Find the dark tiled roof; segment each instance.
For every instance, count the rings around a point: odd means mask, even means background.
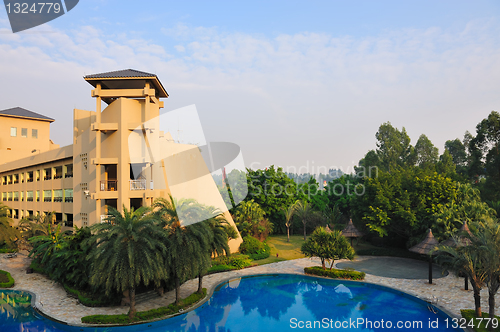
[[[45,116],[25,109],[20,107],[17,107],[13,108],[7,109],[0,111],[0,116],[2,115],[18,117],[29,118],[52,122],[55,120],[53,119]]]
[[[156,75],[154,74],[139,71],[132,69],[125,69],[127,70],[123,70],[107,72],[103,73],[88,75],[84,77],[85,79],[100,78],[115,78],[136,77],[142,77],[140,78],[149,77],[156,77]]]

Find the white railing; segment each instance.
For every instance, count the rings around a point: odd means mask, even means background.
[[[142,179],[143,180],[129,180],[130,184],[130,190],[146,190],[146,180]]]
[[[100,218],[100,222],[103,223],[110,222],[106,219],[112,216],[110,215],[101,215]]]

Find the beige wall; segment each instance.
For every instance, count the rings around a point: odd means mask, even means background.
[[[28,118],[15,117],[3,115],[0,115],[0,164],[8,163],[8,162],[32,155],[32,151],[36,149],[36,154],[58,148],[60,146],[53,144],[50,140],[50,122]],[[17,137],[11,137],[11,127],[17,128]],[[32,138],[32,129],[36,129],[38,133],[38,138]],[[22,128],[27,128],[27,137],[22,137]]]

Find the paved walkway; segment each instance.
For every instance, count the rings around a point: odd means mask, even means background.
[[[392,257],[380,257],[366,256],[366,259],[359,259],[352,261],[341,262],[337,264],[337,267],[341,269],[351,268],[358,271],[362,271],[371,275],[389,278],[408,279],[424,279],[428,280],[429,268],[429,263],[427,262],[412,259]],[[432,267],[433,275],[433,279],[443,278],[447,276],[448,272],[443,270],[440,266],[433,264]]]
[[[36,273],[26,275],[26,269],[30,263],[31,259],[20,253],[16,259],[6,259],[4,254],[0,254],[0,269],[10,272],[16,282],[14,289],[27,290],[37,294],[37,301],[36,306],[45,314],[73,325],[80,325],[82,316],[97,314],[120,314],[128,312],[128,307],[89,308],[77,303],[75,299],[68,297],[63,287],[44,276]],[[423,279],[401,279],[384,277],[367,274],[365,280],[367,282],[383,285],[401,290],[424,299],[438,299],[438,304],[454,314],[460,316],[460,309],[468,308],[473,309],[474,305],[472,291],[463,291],[463,278],[456,278],[451,274],[445,277],[434,280],[434,284],[430,285]],[[204,277],[204,287],[210,289],[226,278],[237,277],[254,274],[277,273],[296,273],[303,274],[303,268],[309,266],[320,265],[319,260],[303,258],[254,267],[241,270],[214,274]],[[175,292],[171,291],[156,300],[139,304],[136,309],[141,311],[167,305],[175,301]],[[181,297],[186,297],[197,290],[197,279],[186,282],[181,287]],[[483,311],[487,311],[487,289],[481,292]],[[496,295],[497,305],[496,310],[500,313],[500,295]],[[366,256],[360,256],[359,260],[370,259]]]

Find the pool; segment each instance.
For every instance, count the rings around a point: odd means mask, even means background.
[[[122,327],[102,328],[70,326],[58,323],[41,316],[30,307],[31,299],[29,293],[13,291],[0,291],[0,328],[1,332],[34,331],[56,332],[65,331],[102,332],[106,331],[121,332],[150,331],[158,332],[175,331],[217,331],[221,332],[258,331],[328,330],[357,331],[381,331],[387,329],[413,331],[463,331],[452,327],[453,319],[435,307],[428,308],[427,302],[386,287],[360,282],[326,279],[300,275],[278,274],[274,275],[261,275],[232,279],[218,285],[210,299],[202,305],[194,310],[172,318],[156,322]]]

